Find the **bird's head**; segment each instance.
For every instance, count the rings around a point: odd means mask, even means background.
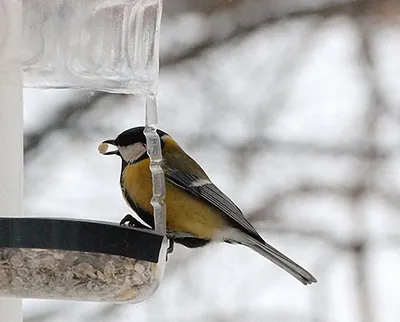
[[[125,162],[132,164],[148,158],[147,151],[147,146],[145,134],[143,133],[144,127],[142,126],[129,129],[119,134],[116,139],[112,139],[103,141],[99,148],[99,153],[106,155],[117,155],[121,157]],[[157,133],[161,139],[161,148],[164,144],[162,138],[169,135],[161,130],[157,130]],[[116,149],[108,152],[108,144],[112,145],[116,147]]]

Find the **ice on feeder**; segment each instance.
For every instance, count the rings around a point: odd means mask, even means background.
[[[23,42],[22,59],[24,71],[24,83],[26,87],[45,88],[80,88],[122,93],[146,94],[156,87],[158,76],[158,38],[162,7],[161,0],[119,0],[115,1],[103,0],[38,0],[38,1],[23,1]]]

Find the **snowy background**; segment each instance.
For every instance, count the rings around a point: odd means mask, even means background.
[[[336,322],[398,322],[400,314],[400,169],[400,2],[396,0],[230,0],[165,0],[161,36],[159,97],[160,127],[171,134],[204,168],[216,184],[239,205],[264,238],[313,273],[320,282],[307,288],[255,253],[239,246],[217,245],[197,250],[190,250],[177,246],[167,266],[164,281],[152,298],[138,305],[124,305],[28,300],[24,301],[25,322],[225,321]],[[59,90],[55,91],[25,90],[25,210],[27,214],[112,220],[119,221],[129,210],[121,197],[118,184],[120,161],[116,158],[105,158],[96,153],[99,141],[114,137],[124,129],[143,124],[144,116],[143,99],[139,97]]]

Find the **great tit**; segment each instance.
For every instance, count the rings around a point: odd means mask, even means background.
[[[203,246],[211,242],[225,242],[233,244],[240,244],[248,247],[267,258],[293,276],[305,285],[317,282],[315,277],[299,265],[267,243],[263,239],[252,225],[244,216],[242,212],[222,191],[215,186],[205,172],[168,134],[161,130],[157,130],[160,140],[163,158],[162,166],[165,175],[166,195],[165,199],[167,216],[166,223],[168,231],[189,236],[181,238],[177,237],[175,241],[191,248]],[[117,138],[103,141],[102,153],[106,155],[118,155],[122,160],[122,165],[120,177],[120,185],[124,199],[128,204],[145,223],[154,228],[153,208],[150,202],[152,198],[152,178],[149,166],[150,162],[147,152],[144,127],[135,127],[122,132]],[[117,147],[112,151],[107,152],[104,147],[107,143]]]

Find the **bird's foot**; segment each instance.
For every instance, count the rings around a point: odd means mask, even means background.
[[[173,252],[174,248],[174,240],[171,238],[169,238],[169,247],[167,249],[167,254],[171,254]]]
[[[121,226],[125,226],[139,228],[150,229],[152,229],[146,226],[141,223],[131,215],[129,214],[128,214],[120,221],[119,225]],[[169,245],[167,249],[166,260],[168,260],[168,256],[173,252],[174,248],[174,241],[171,235],[167,233],[167,237],[169,242]]]
[[[128,214],[120,221],[119,225],[121,226],[125,226],[138,228],[149,229],[149,227],[145,226],[131,215],[129,214]]]
[[[174,248],[174,240],[171,238],[167,236],[169,243],[169,245],[167,249],[166,260],[167,261],[168,261],[169,255],[173,252]]]

